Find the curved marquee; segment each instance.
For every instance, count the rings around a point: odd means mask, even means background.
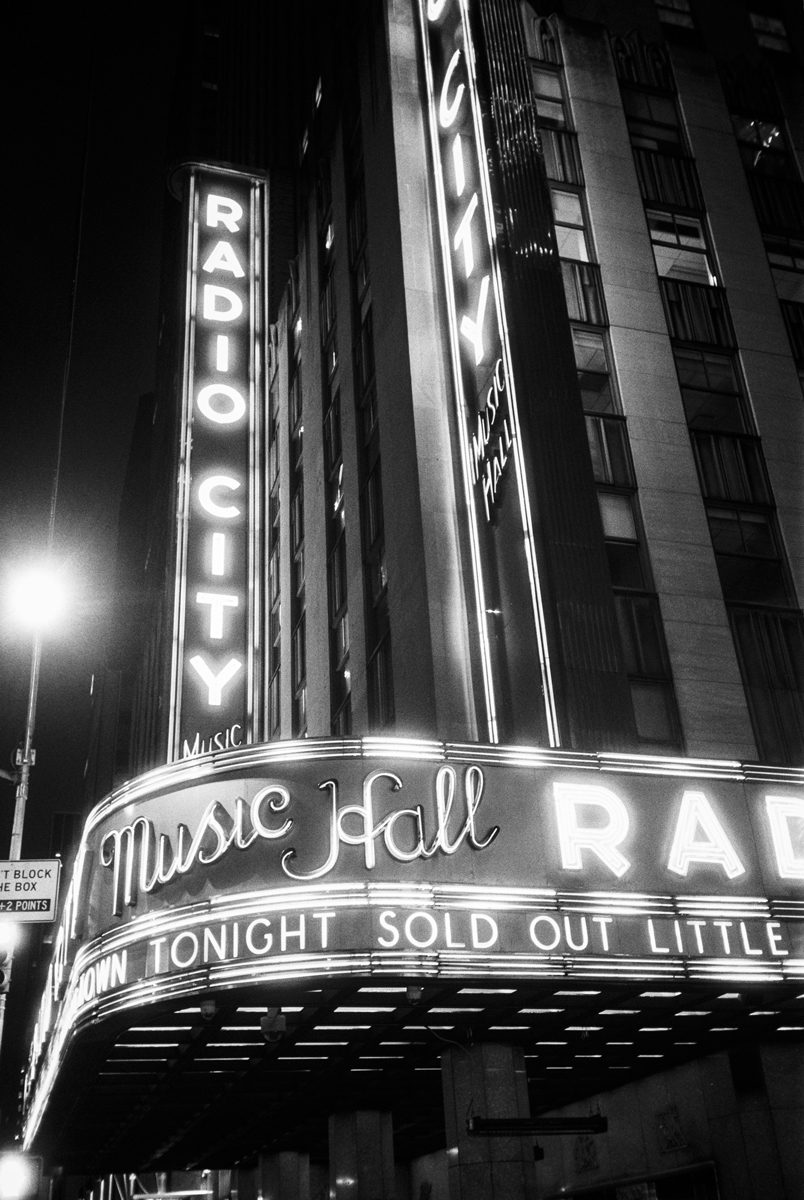
[[[141,777],[106,798],[89,816],[65,905],[33,1046],[27,1086],[32,1124],[74,1031],[88,1021],[163,1000],[254,983],[351,975],[602,978],[779,981],[804,977],[804,793],[802,773],[730,763],[366,738],[248,746],[171,765]]]

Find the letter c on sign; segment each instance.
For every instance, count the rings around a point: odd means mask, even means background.
[[[221,475],[212,475],[201,481],[198,487],[198,499],[202,508],[212,516],[222,519],[234,519],[240,515],[241,510],[236,505],[223,505],[215,501],[212,494],[215,490],[222,489],[233,492],[239,489],[241,483],[231,476]]]

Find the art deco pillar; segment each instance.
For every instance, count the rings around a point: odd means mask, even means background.
[[[329,1119],[330,1200],[395,1200],[395,1169],[393,1147],[392,1120],[390,1113],[371,1111],[332,1114]]]
[[[483,1045],[450,1049],[442,1055],[442,1085],[445,1111],[446,1145],[450,1200],[536,1200],[536,1186],[532,1137],[471,1136],[467,1130],[468,1117],[525,1118],[531,1116],[523,1051],[517,1047],[493,1044]]]

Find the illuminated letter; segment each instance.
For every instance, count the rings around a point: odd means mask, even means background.
[[[447,92],[453,75],[461,56],[461,52],[459,48],[453,55],[448,65],[445,73],[440,96],[438,115],[442,128],[449,128],[453,123],[458,113],[466,86],[460,83],[451,102],[447,102]]]
[[[378,936],[377,941],[379,945],[388,948],[392,948],[399,944],[400,936],[399,931],[390,922],[395,919],[397,913],[393,910],[383,910],[379,916],[379,925],[391,935],[388,939]]]
[[[223,638],[223,608],[237,608],[239,604],[239,599],[237,595],[207,592],[196,592],[196,602],[200,604],[206,604],[210,606],[210,622],[209,635],[212,639],[219,640]]]
[[[237,278],[243,277],[245,273],[230,243],[221,240],[216,245],[202,266],[203,271],[210,273],[216,270],[229,272]]]
[[[691,863],[696,862],[720,865],[730,880],[744,873],[744,868],[704,793],[695,791],[687,791],[683,795],[676,829],[667,867],[675,873],[686,876]],[[696,832],[700,830],[706,836],[701,840],[695,841]]]
[[[247,409],[245,400],[237,390],[229,385],[221,383],[214,383],[204,387],[198,392],[197,399],[198,407],[205,417],[217,424],[231,424],[240,420],[246,413]],[[223,412],[212,407],[211,399],[218,394],[224,397],[231,403]]]
[[[627,835],[629,827],[628,813],[620,798],[609,789],[594,785],[580,785],[555,782],[554,791],[562,864],[567,869],[582,870],[584,866],[582,852],[584,847],[594,852],[609,869],[619,878],[630,868],[630,862],[617,848]],[[607,824],[583,826],[578,823],[577,810],[580,806],[594,807],[604,812],[608,819]]]
[[[479,365],[484,356],[483,337],[483,324],[489,284],[489,276],[484,276],[481,283],[477,312],[475,320],[470,319],[467,315],[463,315],[460,326],[460,332],[473,346],[475,358],[475,365]]]
[[[549,952],[553,950],[557,947],[561,937],[561,931],[555,919],[549,916],[543,915],[535,918],[530,922],[529,929],[529,933],[532,943],[541,951]],[[540,941],[537,932],[537,926],[541,923],[546,924],[552,932],[553,936],[553,940],[548,944]]]
[[[478,194],[474,192],[465,212],[458,226],[453,241],[453,247],[456,252],[463,244],[465,274],[467,278],[471,275],[474,264],[470,224],[478,205]]]
[[[460,133],[457,133],[453,141],[453,163],[455,174],[456,195],[460,197],[464,191],[465,183],[465,174],[463,154],[463,141]]]
[[[496,920],[487,914],[474,912],[470,914],[472,945],[474,949],[487,949],[497,941],[499,932]],[[486,922],[488,928],[484,939],[480,933],[480,922]]]
[[[216,337],[216,369],[223,374],[229,371],[229,339],[228,335],[218,334]]]
[[[225,560],[226,534],[219,532],[213,532],[211,538],[211,562],[210,566],[211,574],[219,577],[225,575]]]
[[[435,21],[439,19],[442,14],[447,0],[428,0],[427,7],[427,16],[429,21]]]
[[[239,231],[238,221],[243,217],[243,210],[240,204],[229,198],[214,194],[210,194],[207,198],[206,226],[214,228],[221,224],[230,232],[234,233]]]
[[[213,674],[209,667],[199,655],[195,655],[190,660],[190,664],[195,670],[208,688],[208,704],[212,707],[221,706],[223,689],[238,673],[242,666],[241,661],[233,657],[217,675]]]
[[[267,807],[271,813],[282,813],[290,804],[290,794],[286,788],[278,784],[269,784],[257,792],[251,801],[250,814],[252,824],[257,834],[262,838],[273,839],[284,837],[291,829],[293,822],[289,817],[278,829],[273,829],[264,823],[261,810],[264,802],[268,801]]]
[[[374,840],[377,835],[384,827],[386,822],[382,823],[378,829],[374,827],[372,787],[378,779],[388,779],[391,783],[391,791],[396,792],[402,788],[402,781],[393,773],[378,769],[367,776],[363,785],[363,804],[344,806],[338,815],[337,828],[341,843],[353,845],[363,845],[364,849],[365,867],[370,870],[376,866],[376,854]],[[348,833],[345,828],[345,820],[352,815],[359,818],[361,827],[357,833]]]
[[[780,877],[787,879],[804,879],[804,855],[797,854],[789,822],[793,820],[804,823],[804,799],[775,795],[766,795],[765,800],[773,845]],[[801,844],[801,839],[795,839]]]
[[[223,519],[234,519],[240,515],[240,509],[233,505],[224,506],[215,502],[212,496],[212,491],[222,488],[234,491],[240,487],[239,481],[229,476],[221,475],[216,475],[208,477],[199,484],[198,491],[198,500],[204,510],[211,515]]]
[[[241,314],[243,309],[243,303],[240,297],[229,289],[209,284],[203,284],[203,319],[228,322],[236,320]],[[222,308],[218,308],[219,301],[229,306]]]

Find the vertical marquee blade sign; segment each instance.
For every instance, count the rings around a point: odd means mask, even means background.
[[[258,630],[259,392],[262,381],[261,345],[264,327],[263,250],[264,181],[242,173],[192,165],[185,192],[187,227],[187,273],[176,570],[168,757],[173,760],[230,747],[253,740],[256,647]]]
[[[494,206],[475,67],[475,51],[469,19],[468,0],[419,0],[431,143],[463,477],[472,551],[477,625],[489,741],[530,736],[557,746],[560,740],[526,470],[496,234]],[[523,722],[521,729],[510,725],[513,719]]]

